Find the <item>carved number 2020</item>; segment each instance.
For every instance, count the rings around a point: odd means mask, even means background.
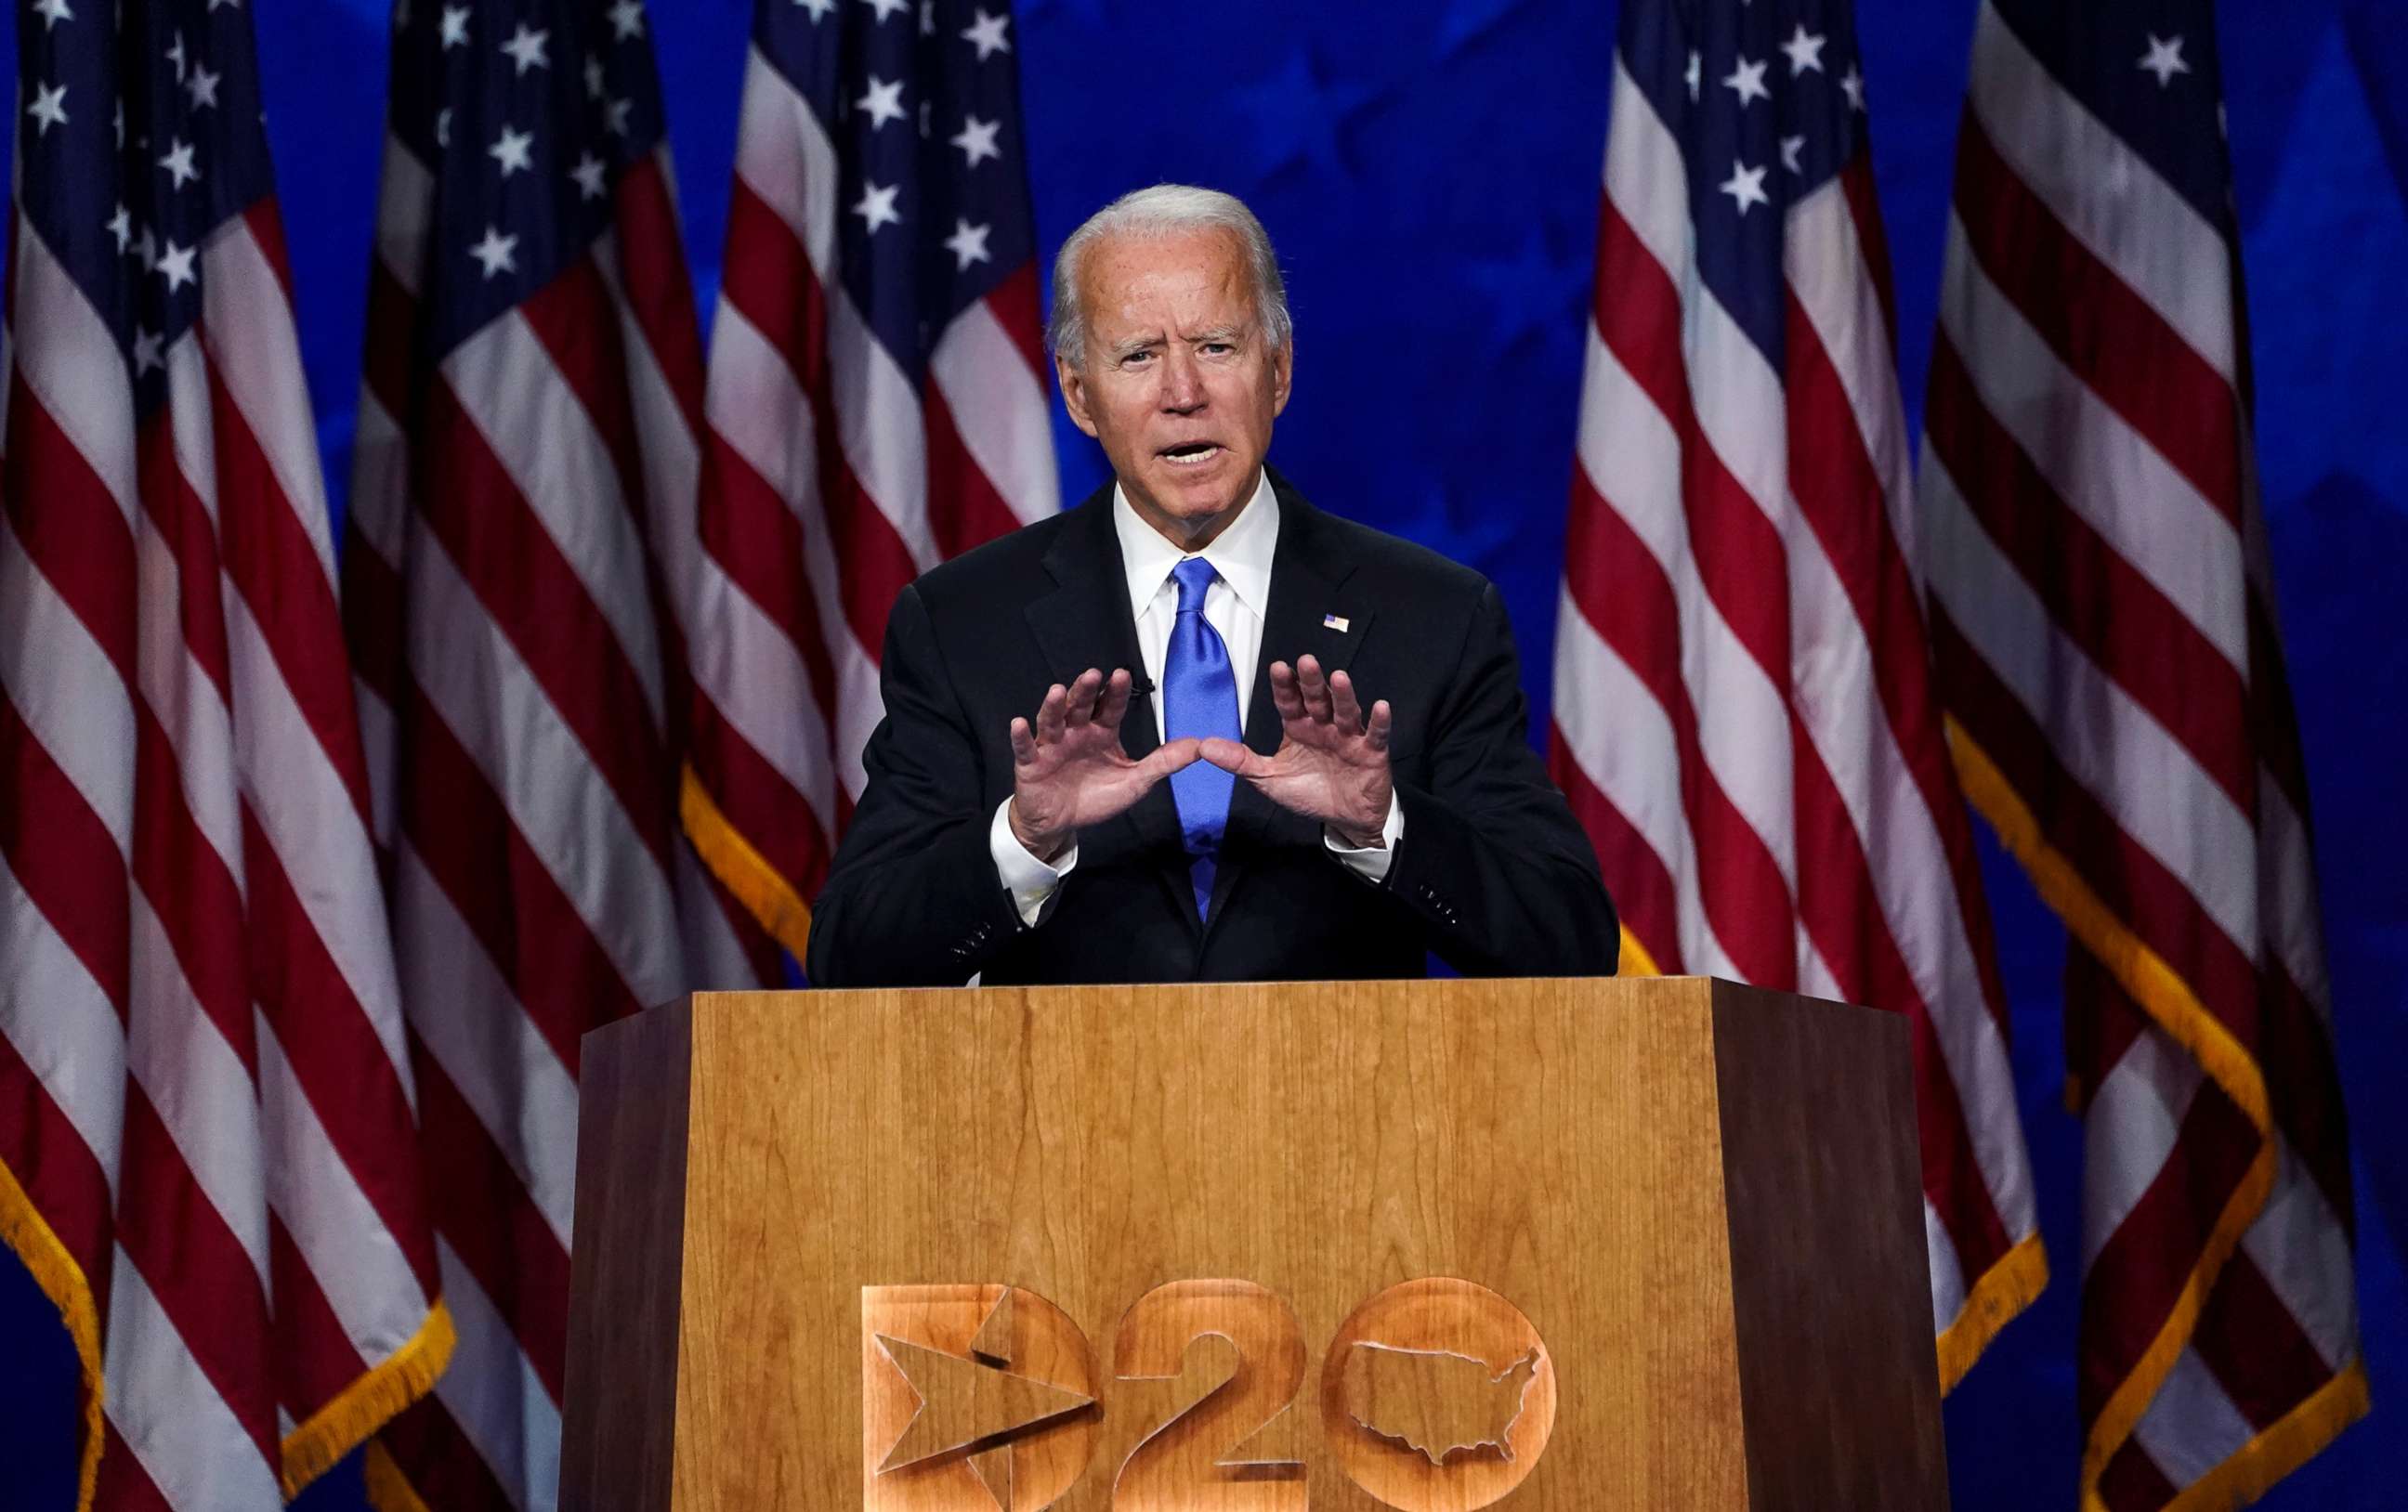
[[[1234,1279],[1170,1282],[1145,1294],[1125,1316],[1114,1345],[1112,1375],[1125,1381],[1182,1381],[1173,1398],[1184,1405],[1146,1432],[1120,1467],[1112,1494],[1115,1512],[1300,1512],[1306,1505],[1305,1465],[1291,1453],[1251,1443],[1291,1405],[1304,1379],[1307,1349],[1298,1322],[1283,1300],[1259,1285]],[[1224,1362],[1234,1352],[1234,1375]]]

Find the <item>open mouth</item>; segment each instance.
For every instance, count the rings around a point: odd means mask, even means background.
[[[1219,456],[1225,449],[1217,444],[1209,442],[1193,442],[1164,449],[1157,454],[1175,466],[1199,466],[1207,464]]]

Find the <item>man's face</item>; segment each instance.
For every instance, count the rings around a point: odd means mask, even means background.
[[[1268,348],[1240,243],[1229,233],[1208,230],[1182,236],[1110,236],[1090,249],[1081,270],[1087,331],[1081,368],[1057,359],[1057,374],[1072,421],[1100,442],[1132,506],[1154,529],[1192,550],[1211,539],[1253,493],[1277,416],[1289,398],[1291,353]]]

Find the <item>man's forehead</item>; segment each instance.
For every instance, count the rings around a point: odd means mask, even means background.
[[[1089,295],[1099,313],[1158,298],[1189,299],[1231,295],[1241,299],[1247,294],[1248,272],[1241,248],[1229,234],[1207,230],[1192,234],[1162,236],[1119,235],[1099,243],[1082,269]]]

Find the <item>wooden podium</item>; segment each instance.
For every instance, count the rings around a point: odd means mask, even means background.
[[[699,994],[586,1037],[561,1503],[565,1509],[1524,1509],[1936,1508],[1946,1497],[1906,1022],[1889,1015],[1695,978]]]

